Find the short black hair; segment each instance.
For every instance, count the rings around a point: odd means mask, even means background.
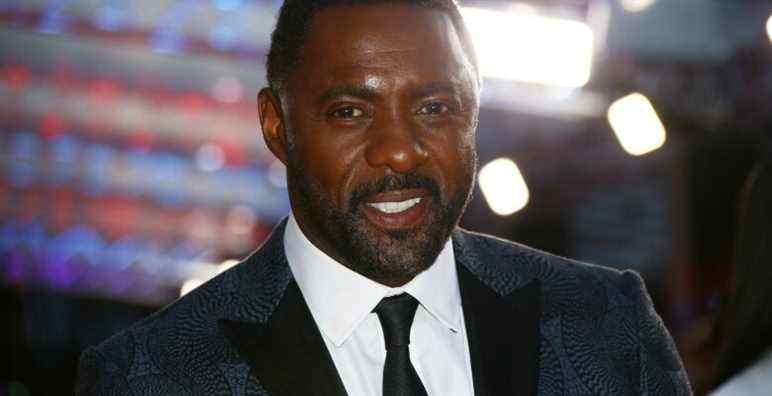
[[[456,31],[459,35],[462,46],[479,80],[479,70],[476,56],[471,39],[455,0],[286,0],[280,9],[276,25],[271,37],[271,43],[267,61],[267,80],[270,87],[276,95],[282,94],[286,80],[295,66],[299,63],[303,47],[313,18],[317,12],[333,6],[347,6],[385,4],[399,4],[426,8],[441,11],[449,15]]]

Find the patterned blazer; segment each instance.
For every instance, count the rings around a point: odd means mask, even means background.
[[[621,272],[572,261],[500,239],[457,229],[452,235],[470,349],[475,395],[691,395],[689,383],[671,338],[654,309],[640,277],[632,271]],[[80,362],[76,395],[346,395],[345,389],[286,261],[283,244],[284,222],[280,223],[263,246],[238,265],[130,328],[83,352]]]

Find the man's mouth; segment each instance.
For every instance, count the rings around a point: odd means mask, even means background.
[[[363,211],[368,219],[373,223],[380,228],[391,230],[402,230],[412,228],[421,223],[425,218],[427,214],[428,205],[430,198],[428,191],[421,189],[407,189],[405,190],[397,190],[376,194],[368,197],[364,200]]]
[[[398,202],[384,202],[368,203],[367,205],[376,209],[384,213],[389,214],[401,213],[413,207],[422,201],[421,197],[414,198]]]

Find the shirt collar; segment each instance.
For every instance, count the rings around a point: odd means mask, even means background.
[[[335,346],[340,347],[380,301],[382,298],[406,292],[415,297],[430,315],[452,331],[457,332],[461,326],[461,302],[452,243],[449,239],[431,267],[400,288],[391,288],[371,280],[345,267],[317,248],[303,233],[291,213],[284,234],[285,251],[291,271],[321,332],[332,341]]]

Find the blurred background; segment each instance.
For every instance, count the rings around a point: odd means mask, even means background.
[[[257,246],[288,212],[283,166],[270,155],[261,138],[255,104],[256,93],[265,83],[264,60],[280,0],[0,0],[0,316],[0,394],[71,394],[79,352],[133,323],[237,262]],[[485,81],[478,139],[481,170],[475,198],[462,222],[466,228],[498,235],[561,255],[620,269],[635,269],[643,275],[660,314],[675,337],[697,392],[709,382],[713,353],[706,340],[732,271],[731,261],[738,193],[754,162],[761,157],[772,130],[772,1],[699,0],[533,0],[529,1],[462,1],[463,11],[478,49]]]

